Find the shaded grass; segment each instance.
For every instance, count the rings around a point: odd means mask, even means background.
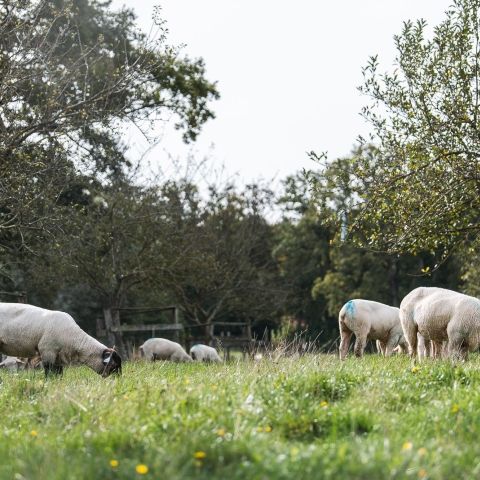
[[[479,414],[480,408],[480,358],[474,355],[468,363],[457,366],[441,361],[425,361],[416,371],[406,357],[384,358],[373,356],[341,362],[331,355],[309,355],[299,358],[283,358],[277,361],[239,362],[223,365],[126,363],[121,379],[103,379],[85,368],[69,368],[63,377],[45,381],[42,374],[23,373],[17,374],[0,373],[0,479],[98,479],[142,478],[135,470],[138,464],[147,464],[149,471],[143,478],[198,479],[228,479],[347,478],[477,478],[480,474]],[[118,466],[112,468],[110,460],[118,460]]]

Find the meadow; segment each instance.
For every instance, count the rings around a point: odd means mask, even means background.
[[[416,367],[405,355],[386,358],[375,355],[340,362],[334,355],[319,354],[300,357],[267,358],[260,361],[237,361],[222,365],[155,363],[125,363],[123,377],[103,379],[85,367],[68,368],[62,377],[45,380],[42,372],[0,373],[0,479],[130,479],[134,478],[203,479],[321,479],[346,478],[365,479],[406,478],[478,478],[480,474],[480,357],[472,356],[468,362],[455,366],[446,361],[427,360]]]

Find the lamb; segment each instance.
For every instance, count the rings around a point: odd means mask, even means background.
[[[62,374],[64,365],[76,363],[86,365],[104,377],[114,373],[121,374],[121,358],[115,350],[107,347],[93,338],[81,329],[71,316],[66,313],[58,311],[53,311],[26,304],[8,303],[0,303],[0,352],[10,356],[14,356],[31,358],[40,355],[46,376],[50,374]]]
[[[162,338],[152,338],[144,342],[144,344],[139,347],[141,355],[150,361],[161,360],[168,360],[176,362],[190,362],[194,360],[187,354],[181,345],[175,342]]]
[[[394,348],[398,345],[405,347],[407,346],[404,338],[402,329],[399,318],[399,309],[378,302],[360,299],[354,299],[346,303],[339,312],[339,326],[341,339],[339,351],[339,355],[341,360],[346,358],[352,333],[354,333],[356,338],[354,352],[357,357],[362,356],[368,339],[380,341],[377,345],[385,356],[391,355]]]
[[[194,361],[205,362],[220,362],[222,361],[215,348],[206,345],[200,344],[196,344],[190,348],[190,355]]]
[[[5,369],[11,372],[16,372],[25,368],[26,366],[26,362],[19,358],[12,356],[7,356],[4,360],[0,362],[0,368]]]
[[[448,355],[453,360],[459,359],[466,360],[469,352],[478,348],[480,344],[480,301],[476,298],[446,289],[434,287],[420,287],[413,290],[402,300],[400,308],[400,317],[405,336],[409,346],[409,353],[413,358],[417,353],[417,347],[418,341],[417,332],[427,340],[435,342],[438,350],[442,348],[441,344],[448,341],[447,347]]]

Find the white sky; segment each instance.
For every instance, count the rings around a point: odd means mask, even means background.
[[[224,163],[228,172],[238,173],[244,182],[259,178],[281,178],[300,169],[315,167],[306,154],[307,150],[328,151],[330,158],[348,155],[358,135],[368,133],[368,127],[358,113],[367,100],[356,89],[362,82],[361,70],[371,55],[379,53],[381,70],[391,70],[395,55],[393,35],[400,33],[403,20],[425,18],[432,27],[441,21],[452,0],[349,0],[345,1],[299,0],[295,1],[275,0],[138,0],[134,2],[113,0],[115,9],[124,4],[136,10],[141,28],[149,31],[154,6],[161,5],[164,17],[168,22],[170,44],[186,43],[185,53],[192,57],[203,57],[206,63],[208,79],[217,81],[221,99],[211,105],[217,116],[205,125],[194,147],[182,145],[179,132],[165,130],[162,142],[148,154],[148,161],[161,164],[167,161],[168,154],[181,159],[193,151],[197,157],[210,156],[214,162]],[[133,151],[144,151],[148,145],[139,135],[132,135],[127,139],[135,145]]]

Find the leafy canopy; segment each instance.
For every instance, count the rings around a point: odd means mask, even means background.
[[[456,0],[446,14],[445,20],[433,29],[433,35],[429,38],[427,24],[424,20],[406,22],[401,33],[394,38],[397,50],[396,68],[392,72],[380,73],[377,57],[372,57],[364,70],[364,83],[360,90],[372,100],[361,112],[374,128],[371,139],[378,147],[378,154],[373,157],[361,155],[355,157],[355,177],[363,182],[365,188],[360,194],[359,214],[350,230],[361,234],[362,243],[389,251],[409,251],[414,253],[424,250],[446,253],[458,244],[475,239],[480,231],[479,213],[480,205],[479,189],[480,185],[480,81],[479,0]]]

